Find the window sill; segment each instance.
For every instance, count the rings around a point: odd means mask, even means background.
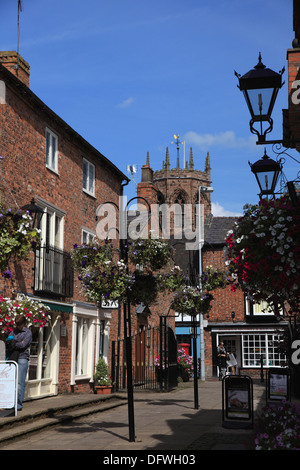
[[[96,199],[96,197],[94,193],[91,193],[86,190],[83,188],[83,192],[87,195],[95,199]]]
[[[59,176],[59,174],[57,170],[55,170],[49,166],[47,165],[46,164],[46,168],[50,171],[58,176]]]
[[[75,376],[75,383],[83,381],[87,381],[92,382],[92,377],[89,375],[84,375],[80,376]]]

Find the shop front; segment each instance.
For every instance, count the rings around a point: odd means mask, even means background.
[[[50,307],[50,319],[47,325],[40,329],[32,327],[32,342],[30,352],[30,357],[25,390],[25,401],[74,391],[90,391],[95,367],[99,357],[108,357],[110,320],[112,309],[103,309],[87,303],[77,302],[70,304],[59,302],[47,302],[43,300],[43,303]]]
[[[228,372],[238,374],[247,374],[254,377],[259,377],[262,369],[265,370],[276,367],[282,367],[285,363],[285,358],[284,354],[280,353],[278,346],[281,340],[281,335],[284,330],[284,326],[249,327],[249,325],[233,326],[226,325],[222,326],[215,326],[211,328],[212,366],[212,376],[218,376],[217,346],[222,341],[227,352],[234,355],[237,363],[235,367],[227,370]]]
[[[73,310],[72,304],[65,304],[57,302],[46,302],[40,299],[36,299],[41,301],[51,309],[50,314],[50,319],[47,325],[42,328],[32,328],[32,342],[30,350],[30,357],[26,383],[25,392],[25,400],[45,397],[58,394],[60,342],[60,336],[64,330],[61,326],[61,319],[64,314],[71,314]]]

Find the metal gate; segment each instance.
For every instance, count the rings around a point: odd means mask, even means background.
[[[132,336],[132,372],[134,389],[146,389],[167,391],[177,386],[178,369],[177,364],[177,343],[173,329],[168,324],[168,317],[161,315],[159,327],[151,327],[148,325],[141,325],[135,336]],[[127,368],[124,343],[124,340],[112,341],[111,371],[115,392],[127,389]]]

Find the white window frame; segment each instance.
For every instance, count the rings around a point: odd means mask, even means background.
[[[64,242],[64,222],[65,212],[39,198],[38,198],[37,202],[39,206],[44,210],[44,214],[41,221],[41,246],[45,246],[47,241],[47,218],[50,217],[49,226],[49,246],[63,250]],[[59,228],[59,230],[56,229]]]
[[[79,315],[77,318],[77,324],[76,339],[74,338],[76,342],[75,357],[75,377],[80,378],[90,378],[90,370],[91,350],[89,346],[92,340],[92,330],[94,331],[92,319],[84,316]],[[86,327],[86,334],[83,333]]]
[[[82,170],[83,178],[83,191],[92,196],[95,196],[95,165],[85,158],[83,158]],[[87,169],[86,173],[86,175],[84,170],[85,164]]]
[[[45,201],[38,198],[37,203],[42,209],[43,207],[44,214],[41,221],[41,243],[42,253],[47,245],[51,248],[59,250],[62,252],[64,247],[64,219],[65,213],[54,206],[49,204]],[[35,289],[39,291],[43,282],[44,264],[44,257],[40,261],[39,268],[37,267],[35,268],[39,269],[38,277],[35,281]],[[57,281],[61,282],[62,275],[62,271],[60,268],[58,275]],[[58,259],[61,259],[62,255],[58,254]],[[39,283],[38,284],[37,279],[40,279]],[[47,235],[47,229],[48,231],[48,238]],[[49,224],[47,223],[49,219]]]
[[[81,241],[82,239],[82,244],[88,244],[94,242],[96,235],[95,233],[88,229],[84,228],[82,228],[82,234]]]
[[[269,316],[274,316],[275,312],[269,308],[268,309],[268,305],[266,301],[262,301],[258,303],[251,302],[250,298],[245,297],[246,308],[245,310],[246,316],[264,316],[262,315]],[[282,310],[280,310],[280,314],[282,315],[283,314]]]
[[[52,131],[50,129],[46,127],[45,137],[46,139],[46,145],[45,149],[46,157],[46,167],[52,171],[56,173],[58,173],[58,136]],[[49,138],[49,144],[48,141],[48,136]]]
[[[95,368],[95,351],[99,345],[99,328],[97,328],[98,316],[99,316],[97,307],[93,305],[77,303],[75,301],[74,305],[72,319],[72,337],[75,341],[72,341],[71,377],[71,385],[75,385],[78,381],[85,380],[93,381],[93,376]],[[85,373],[80,374],[79,365],[77,360],[78,356],[82,360],[83,349],[82,336],[79,336],[79,342],[77,342],[78,336],[78,332],[81,327],[83,319],[87,319],[88,325],[87,342],[86,344],[87,348],[86,353],[87,365]]]
[[[242,364],[243,368],[261,368],[260,357],[263,353],[263,365],[265,368],[274,367],[281,367],[281,363],[285,360],[284,356],[277,353],[272,343],[275,340],[280,340],[281,334],[269,331],[267,332],[250,332],[246,334],[242,334]]]

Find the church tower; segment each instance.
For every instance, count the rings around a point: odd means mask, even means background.
[[[183,163],[183,167],[180,166],[179,147],[177,143],[177,158],[172,161],[168,146],[166,150],[165,158],[162,162],[162,169],[154,171],[151,169],[149,151],[147,154],[146,164],[142,166],[141,173],[141,181],[137,186],[137,196],[145,198],[149,204],[154,204],[181,207],[180,217],[173,216],[173,222],[171,232],[171,242],[176,250],[176,255],[175,260],[184,270],[187,276],[193,280],[199,271],[198,256],[198,250],[186,250],[185,240],[176,237],[176,228],[182,228],[184,221],[184,212],[187,206],[193,211],[192,216],[193,229],[195,230],[196,220],[196,207],[199,206],[199,194],[200,196],[200,206],[202,206],[202,217],[201,217],[203,229],[205,220],[211,216],[211,197],[209,192],[205,192],[205,188],[211,187],[211,176],[210,157],[208,152],[203,161],[203,170],[197,169],[198,158],[194,158],[192,147],[190,149],[188,159]]]

